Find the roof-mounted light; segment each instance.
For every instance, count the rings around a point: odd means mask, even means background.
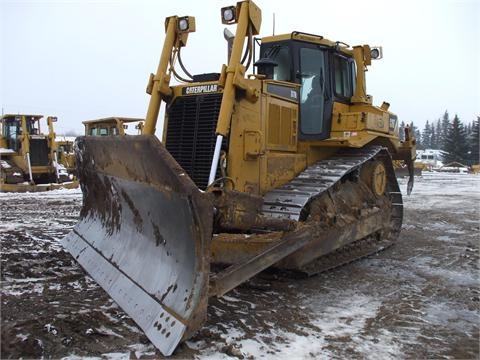
[[[179,31],[184,32],[188,31],[190,26],[189,25],[189,17],[187,16],[188,17],[183,17],[179,18],[177,23],[178,29]]]
[[[230,7],[225,7],[221,9],[222,21],[223,24],[232,24],[236,22],[236,7],[234,6],[228,6]]]

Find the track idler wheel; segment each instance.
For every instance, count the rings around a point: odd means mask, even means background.
[[[384,195],[386,189],[387,183],[387,174],[385,166],[382,161],[373,160],[363,164],[360,175],[361,179],[362,179],[376,196],[380,196]]]

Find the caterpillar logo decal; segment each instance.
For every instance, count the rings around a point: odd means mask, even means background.
[[[183,88],[182,93],[184,95],[202,94],[207,93],[212,93],[220,91],[218,84],[209,84],[207,85],[202,85],[190,86]]]

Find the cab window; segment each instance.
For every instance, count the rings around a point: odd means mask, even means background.
[[[278,52],[274,59],[278,65],[274,69],[274,79],[284,81],[291,81],[291,68],[292,68],[290,51],[288,47],[281,47]]]
[[[21,128],[19,123],[17,120],[13,119],[11,120],[9,119],[5,121],[3,129],[4,134],[2,134],[6,137],[8,145],[9,148],[15,151],[18,151],[20,147],[20,142],[19,137]]]
[[[273,79],[283,81],[292,81],[292,58],[290,50],[288,46],[273,45],[275,46],[267,48],[263,53],[262,57],[272,59],[276,64],[273,71]]]
[[[324,131],[324,115],[326,75],[325,66],[325,56],[323,50],[316,48],[300,48],[300,74],[301,79],[300,106],[301,119],[300,121],[301,133],[308,135],[321,135]]]
[[[355,83],[355,68],[353,60],[347,58],[339,55],[334,55],[334,92],[337,97],[349,99],[353,96]]]
[[[26,123],[27,125],[27,132],[32,135],[34,135],[38,134],[38,130],[36,127],[36,123],[35,118],[28,118]]]

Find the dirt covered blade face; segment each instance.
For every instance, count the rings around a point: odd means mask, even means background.
[[[170,355],[180,341],[200,327],[206,316],[209,269],[209,247],[211,236],[213,207],[206,194],[201,192],[154,135],[110,137],[82,137],[77,139],[77,166],[83,194],[83,206],[78,224],[62,241],[64,246],[117,303],[142,329],[155,346],[165,355]]]

